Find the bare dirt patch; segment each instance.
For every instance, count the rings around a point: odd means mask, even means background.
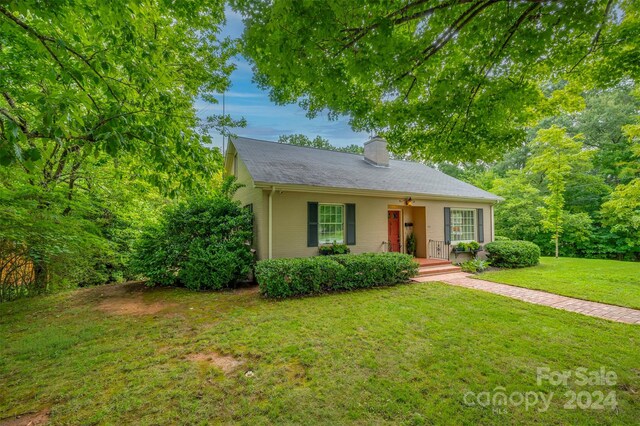
[[[186,360],[194,362],[205,362],[210,364],[220,369],[226,374],[230,373],[243,364],[243,362],[231,356],[227,355],[223,355],[216,352],[209,352],[207,353],[198,353],[190,354],[186,356]]]
[[[0,419],[0,426],[35,426],[44,425],[49,423],[50,415],[50,409],[44,409],[39,412],[33,413],[27,413],[17,416],[9,418],[4,419]]]
[[[233,290],[233,294],[240,295],[255,295],[259,294],[259,286],[257,285],[249,285],[247,286],[239,287]]]
[[[177,304],[160,301],[149,302],[144,299],[145,289],[143,283],[135,282],[136,283],[116,284],[106,285],[95,289],[97,293],[95,299],[97,303],[97,309],[106,313],[118,315],[154,315],[168,308],[176,306]]]

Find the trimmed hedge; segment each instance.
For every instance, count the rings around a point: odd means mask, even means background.
[[[512,240],[514,241],[496,241],[485,245],[484,248],[492,266],[507,268],[517,268],[538,265],[541,252],[539,247],[533,242]]]
[[[259,261],[256,266],[256,278],[259,284],[261,293],[267,297],[282,298],[335,291],[390,285],[405,282],[417,274],[418,265],[411,256],[397,253],[368,253],[355,255],[351,254],[302,258],[276,259]]]

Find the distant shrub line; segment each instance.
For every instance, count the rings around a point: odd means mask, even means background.
[[[367,253],[365,254],[350,254],[304,258],[274,259],[259,261],[256,266],[256,277],[263,295],[273,298],[283,298],[345,290],[391,285],[406,282],[417,273],[418,265],[410,255],[395,253]]]

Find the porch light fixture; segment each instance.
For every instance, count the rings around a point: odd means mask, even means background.
[[[404,200],[406,206],[411,206],[413,205],[413,201],[411,197],[409,197]]]

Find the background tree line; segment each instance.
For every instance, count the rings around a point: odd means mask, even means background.
[[[434,163],[442,171],[502,196],[506,199],[495,208],[496,234],[513,239],[522,239],[535,242],[547,256],[554,254],[557,236],[559,255],[568,256],[638,259],[640,251],[640,142],[637,123],[640,104],[637,87],[630,82],[608,89],[590,91],[584,94],[584,109],[545,118],[529,130],[526,140],[520,146],[505,153],[502,159],[491,163]]]

